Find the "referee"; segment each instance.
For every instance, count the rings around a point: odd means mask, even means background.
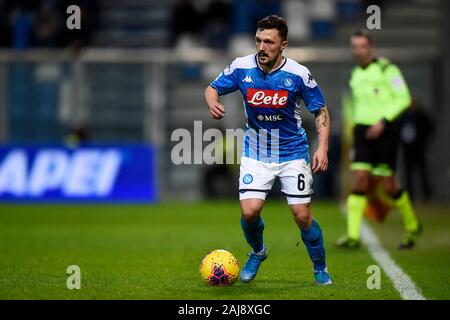
[[[354,144],[353,149],[354,153],[350,169],[353,173],[353,180],[352,191],[347,199],[347,234],[337,241],[337,246],[347,248],[357,248],[360,244],[360,232],[363,215],[368,202],[367,196],[370,191],[371,179],[381,182],[386,192],[392,199],[403,220],[405,233],[398,249],[409,249],[413,248],[421,231],[421,227],[414,212],[408,193],[400,187],[395,175],[396,157],[399,138],[399,129],[398,118],[409,106],[411,102],[410,93],[399,68],[388,60],[384,58],[374,58],[373,53],[373,41],[370,35],[364,30],[355,32],[351,37],[351,49],[352,55],[357,64],[353,69],[349,85],[351,89],[353,101]]]

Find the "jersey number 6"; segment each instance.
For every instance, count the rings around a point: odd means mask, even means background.
[[[298,177],[298,190],[300,191],[304,191],[305,187],[305,182],[304,178],[305,178],[304,174],[299,174]]]

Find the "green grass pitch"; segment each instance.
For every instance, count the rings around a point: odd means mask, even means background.
[[[181,203],[166,203],[145,206],[85,205],[0,205],[0,299],[401,299],[386,274],[382,273],[380,290],[369,290],[366,285],[368,265],[376,264],[364,247],[352,252],[338,250],[332,244],[344,232],[345,218],[340,213],[338,203],[314,201],[313,214],[321,225],[324,233],[328,266],[335,285],[328,287],[314,286],[311,263],[285,202],[269,200],[262,213],[266,223],[265,238],[270,257],[264,262],[256,279],[249,284],[238,283],[229,287],[209,287],[201,282],[198,270],[201,259],[210,250],[222,248],[231,251],[243,266],[249,249],[240,230],[238,201],[189,204]],[[372,224],[383,244],[399,266],[409,275],[427,299],[450,299],[450,216],[446,207],[419,207],[418,211],[425,228],[421,241],[413,251],[399,253],[396,248],[401,236],[401,221],[396,213],[392,213],[383,225]],[[81,269],[81,290],[67,290],[65,269],[70,265],[78,265]]]

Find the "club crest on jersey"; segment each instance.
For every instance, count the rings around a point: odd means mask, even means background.
[[[253,180],[253,176],[250,174],[245,174],[243,178],[243,182],[246,184],[250,184]]]
[[[251,107],[270,108],[286,108],[288,101],[288,90],[265,90],[261,89],[247,88],[247,102]]]
[[[284,85],[286,88],[290,88],[293,84],[293,80],[292,79],[288,77],[288,79],[287,77],[284,81]]]

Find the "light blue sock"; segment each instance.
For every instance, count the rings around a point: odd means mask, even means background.
[[[300,229],[302,239],[306,247],[311,260],[312,260],[314,267],[314,271],[321,271],[326,268],[325,257],[325,250],[323,244],[323,238],[321,229],[318,223],[313,219],[311,225],[306,229]]]
[[[263,237],[264,223],[261,217],[254,221],[250,223],[244,220],[244,219],[241,215],[241,225],[245,238],[250,246],[252,247],[254,253],[258,253],[264,248]]]

